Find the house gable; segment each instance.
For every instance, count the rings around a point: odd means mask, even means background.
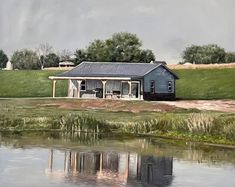
[[[175,79],[178,79],[178,77],[167,68],[165,66],[161,65],[160,66],[149,72],[144,76],[144,92],[150,93],[151,81],[154,81],[154,93],[163,93],[167,94],[170,93],[174,93],[175,87]],[[169,82],[171,82],[171,91],[169,91],[168,85],[169,87]]]

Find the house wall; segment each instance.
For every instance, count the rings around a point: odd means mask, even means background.
[[[171,99],[174,99],[175,97],[175,79],[173,75],[166,69],[163,67],[161,66],[144,76],[144,99],[151,100]],[[155,82],[155,92],[154,94],[150,93],[151,91],[151,87],[150,89],[151,84],[151,80]],[[172,83],[172,91],[169,92],[168,89],[168,84],[170,80]]]

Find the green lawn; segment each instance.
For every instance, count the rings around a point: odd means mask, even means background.
[[[183,69],[179,70],[174,70],[180,78],[177,82],[176,89],[176,95],[178,98],[185,99],[235,99],[235,69]]]
[[[177,82],[176,89],[176,94],[177,98],[186,99],[235,99],[235,69],[182,69],[180,70],[173,70],[178,74],[180,78]],[[61,71],[43,71],[39,70],[35,71],[31,70],[32,71],[0,71],[0,78],[1,82],[0,87],[0,97],[52,97],[52,82],[47,78],[51,75],[59,74]],[[67,81],[57,81],[56,88],[56,96],[66,96],[67,92]]]
[[[0,89],[0,97],[51,97],[52,95],[52,81],[47,78],[52,75],[58,74],[61,72],[59,71],[52,71],[30,70],[26,70],[22,71],[18,70],[19,71],[0,71],[0,78],[1,82]],[[67,92],[67,82],[65,81],[58,81],[56,85],[56,90],[57,96],[66,96]]]

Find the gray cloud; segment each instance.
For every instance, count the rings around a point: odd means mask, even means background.
[[[136,33],[143,40],[144,48],[148,48],[153,50],[158,60],[165,60],[171,63],[177,63],[180,59],[181,52],[189,45],[194,44],[199,44],[216,43],[230,51],[235,51],[235,13],[233,10],[235,6],[235,1],[231,0],[150,0],[143,1],[141,0],[98,0],[19,0],[1,0],[0,14],[0,48],[11,54],[14,50],[24,48],[35,48],[41,43],[47,42],[54,46],[57,50],[66,49],[73,50],[87,46],[93,40],[99,38],[104,39],[111,36],[115,32],[126,31]]]

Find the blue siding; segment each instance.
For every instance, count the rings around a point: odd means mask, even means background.
[[[175,81],[175,79],[173,75],[166,69],[162,66],[161,66],[144,76],[144,92],[150,92],[150,84],[152,80],[155,81],[155,93],[170,93],[174,93]],[[168,82],[171,81],[172,83],[172,91],[170,92],[168,90]]]

